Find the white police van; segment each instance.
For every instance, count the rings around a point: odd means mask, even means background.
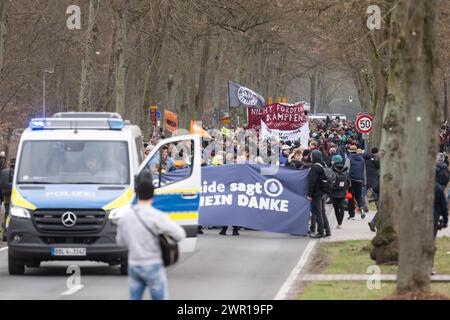
[[[141,132],[138,127],[130,124],[115,113],[58,113],[51,118],[31,120],[29,127],[22,135],[19,146],[12,184],[11,207],[7,222],[8,257],[9,273],[15,275],[25,273],[25,267],[39,267],[41,262],[56,260],[86,260],[104,262],[114,265],[120,265],[122,274],[126,274],[127,264],[127,252],[115,244],[116,222],[135,200],[134,176],[157,160],[159,165],[154,172],[157,188],[155,192],[154,206],[163,211],[185,228],[188,237],[180,243],[180,251],[193,251],[196,243],[201,180],[200,139],[198,135],[177,136],[161,141],[144,160]],[[167,161],[167,151],[174,148],[178,151],[183,149],[186,166],[182,174],[168,182],[161,183],[165,176],[164,165]]]

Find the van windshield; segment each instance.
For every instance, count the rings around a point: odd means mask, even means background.
[[[21,184],[130,184],[128,148],[126,141],[70,141],[24,141],[18,166],[17,184]]]

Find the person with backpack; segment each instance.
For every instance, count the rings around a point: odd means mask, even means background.
[[[162,258],[161,248],[159,238],[154,235],[165,234],[171,237],[176,241],[180,241],[186,237],[184,229],[177,224],[166,215],[152,206],[152,200],[154,193],[154,188],[152,182],[152,176],[150,170],[144,170],[136,177],[135,190],[139,202],[119,219],[116,238],[117,244],[128,249],[128,273],[130,300],[141,300],[146,287],[148,287],[151,299],[156,300],[164,300],[168,298],[167,279],[166,273]]]
[[[314,150],[311,154],[312,164],[309,175],[309,183],[308,187],[307,198],[311,203],[311,208],[312,214],[316,221],[317,225],[317,233],[310,236],[312,238],[321,238],[331,236],[331,232],[328,220],[326,215],[322,209],[322,200],[325,194],[327,181],[324,170],[325,165],[322,159],[322,154],[319,150]]]
[[[332,202],[337,222],[338,223],[336,227],[337,229],[341,229],[345,211],[344,208],[345,198],[348,191],[350,182],[349,177],[348,169],[349,168],[345,167],[343,158],[339,155],[336,155],[331,158],[332,169],[335,174],[335,176],[332,187],[331,194]]]
[[[358,207],[361,212],[361,218],[364,219],[365,217],[365,212],[363,211],[364,205],[362,197],[362,189],[365,183],[365,164],[364,159],[361,155],[357,154],[358,148],[356,145],[351,145],[349,149],[350,156],[349,157],[350,168],[349,172],[351,180],[350,190],[353,196],[354,201],[349,201],[348,207],[349,213],[349,220],[354,220],[355,216],[355,200]]]

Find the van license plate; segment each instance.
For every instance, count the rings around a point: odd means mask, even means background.
[[[51,255],[54,256],[86,256],[86,248],[51,248]]]

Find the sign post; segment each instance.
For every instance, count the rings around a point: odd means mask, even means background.
[[[151,121],[154,127],[156,127],[157,123],[157,106],[151,106],[149,107],[150,111]]]
[[[367,150],[367,143],[368,135],[372,130],[373,122],[373,118],[371,115],[367,114],[358,114],[358,116],[356,120],[356,127],[357,131],[363,134],[364,140],[364,149]]]

